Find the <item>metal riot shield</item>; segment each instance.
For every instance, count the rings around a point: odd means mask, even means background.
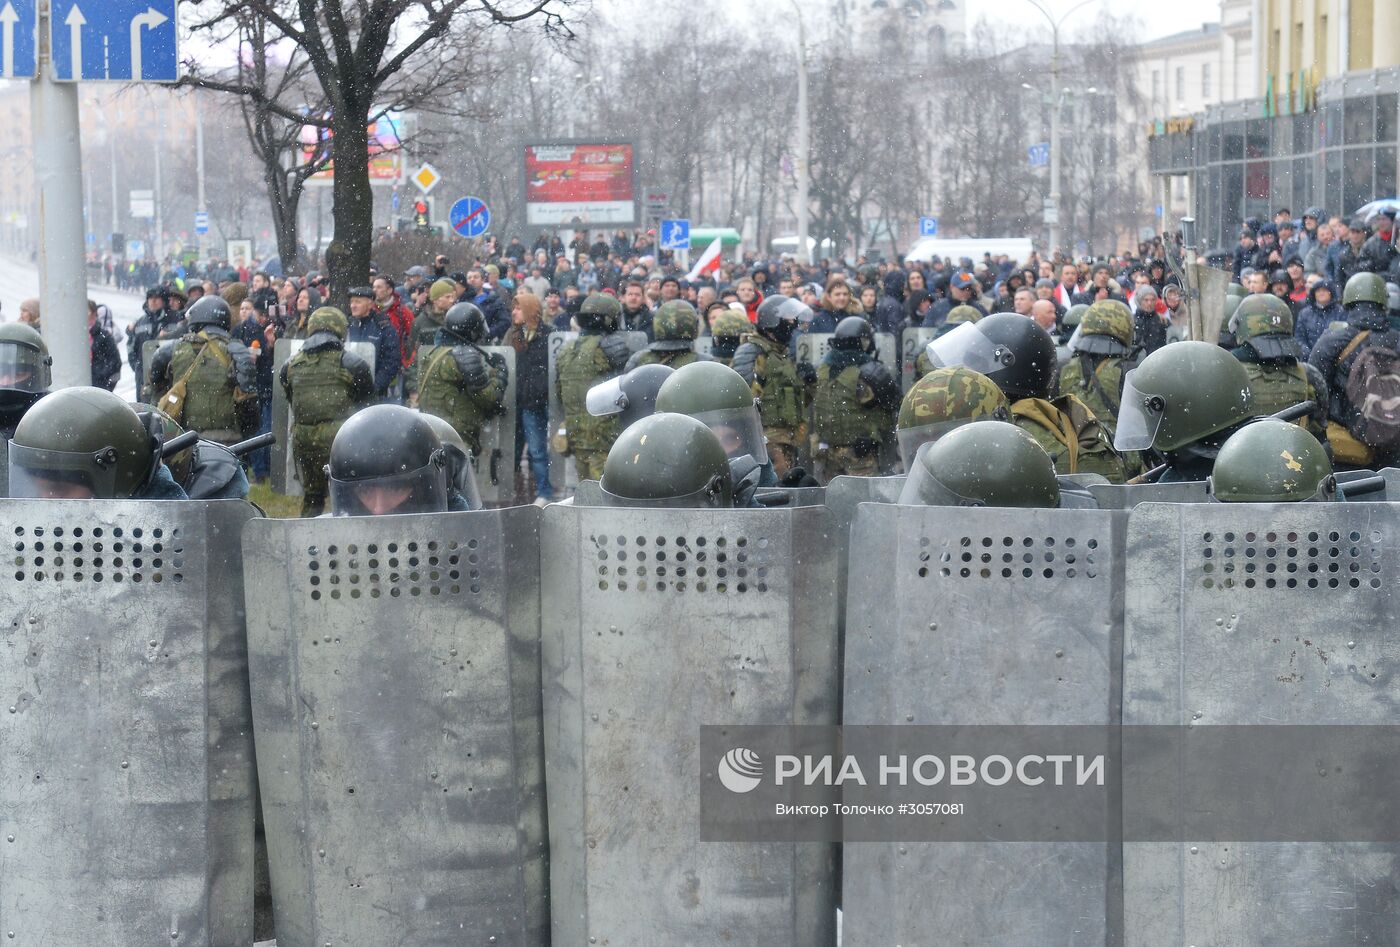
[[[278,339],[274,348],[272,429],[278,437],[272,448],[271,483],[273,491],[288,496],[300,496],[304,493],[291,447],[292,412],[280,379],[281,367],[305,344],[303,339]],[[371,342],[351,342],[346,345],[346,350],[358,356],[365,361],[373,374],[375,362],[375,347]]]
[[[145,403],[154,403],[155,399],[154,392],[150,390],[151,367],[155,356],[161,349],[172,347],[178,342],[177,338],[162,340],[150,340],[143,343],[142,348],[142,374],[137,387],[136,400]]]
[[[1131,512],[1128,534],[1123,724],[1175,726],[1394,725],[1397,693],[1394,677],[1397,565],[1400,525],[1393,505],[1325,503],[1263,504],[1141,505]],[[1395,874],[1400,845],[1332,842],[1213,843],[1186,838],[1170,843],[1124,842],[1126,944],[1256,944],[1393,943],[1400,926],[1400,895]],[[1124,810],[1134,802],[1125,785]]]
[[[0,777],[0,926],[16,944],[113,945],[193,944],[208,947],[250,943],[253,933],[255,783],[245,644],[243,579],[238,536],[255,509],[242,501],[184,502],[7,500],[4,506],[11,567],[0,578],[5,661],[0,662],[0,691],[9,710],[0,729],[0,753],[7,762]]]
[[[755,502],[762,507],[768,505],[793,507],[810,506],[821,507],[825,505],[826,488],[818,486],[812,487],[761,487],[755,491]]]
[[[1122,634],[1122,553],[1126,514],[1100,511],[914,507],[861,503],[852,526],[844,662],[843,719],[844,725],[1107,725],[1117,721]],[[846,844],[843,865],[843,936],[853,944],[933,943],[1054,944],[1115,942],[1117,845],[1104,842],[989,842],[914,842]],[[1116,833],[1116,812],[1104,824],[1106,837]]]
[[[578,482],[573,496],[574,504],[580,506],[601,506],[606,504],[599,480],[584,480]]]
[[[486,346],[483,351],[500,357],[506,365],[509,379],[503,403],[503,413],[488,421],[481,431],[482,454],[475,459],[477,484],[485,504],[506,507],[515,503],[514,469],[517,414],[517,400],[516,352],[511,346]]]
[[[799,333],[796,337],[796,357],[799,362],[805,361],[815,366],[819,365],[829,349],[833,333]],[[876,332],[875,336],[876,346],[876,356],[897,378],[901,370],[899,354],[894,335],[890,333]]]
[[[548,335],[549,434],[550,446],[550,480],[556,497],[563,498],[578,480],[572,459],[561,456],[553,449],[553,436],[563,422],[563,412],[557,396],[555,383],[556,359],[559,352],[566,343],[579,337],[580,333],[555,331]],[[628,330],[625,334],[629,351],[633,353],[646,349],[648,343],[646,332]]]
[[[901,338],[900,361],[902,390],[907,392],[916,381],[916,364],[918,357],[925,349],[936,333],[937,328],[912,327],[904,329]]]
[[[547,865],[539,672],[538,510],[521,508],[431,515],[257,521],[244,532],[244,554],[249,567],[249,654],[261,789],[279,944],[539,945],[548,938]]]
[[[826,486],[825,503],[831,517],[831,527],[833,542],[837,551],[837,619],[840,632],[844,639],[847,602],[847,590],[850,530],[859,504],[869,502],[892,504],[897,503],[906,478],[902,476],[868,478],[842,475],[835,478]]]
[[[833,557],[823,509],[723,510],[629,509],[550,505],[543,510],[541,584],[553,943],[562,944],[714,943],[831,944],[835,938],[835,867],[832,847],[813,843],[700,842],[699,803],[703,767],[699,758],[700,724],[834,724],[838,719]]]
[[[1142,503],[1206,503],[1209,498],[1206,481],[1187,481],[1166,483],[1122,484],[1092,483],[1087,488],[1103,510],[1130,510]]]
[[[0,497],[8,497],[8,449],[9,437],[0,437]]]
[[[707,356],[711,355],[713,344],[713,336],[706,334],[697,337],[694,341],[692,347],[695,352]]]
[[[1192,290],[1199,293],[1199,299],[1196,303],[1200,308],[1203,330],[1202,339],[1214,343],[1219,337],[1220,331],[1224,324],[1224,305],[1226,293],[1231,277],[1229,273],[1202,263],[1188,264],[1192,274]]]

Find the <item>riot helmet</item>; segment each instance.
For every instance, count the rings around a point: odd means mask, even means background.
[[[755,329],[763,336],[780,345],[787,345],[799,324],[809,323],[813,316],[812,309],[799,300],[776,293],[766,297],[759,306],[756,313]]]
[[[1388,303],[1388,296],[1383,278],[1379,274],[1368,272],[1360,272],[1349,277],[1344,288],[1342,302],[1345,309],[1350,309],[1357,303],[1372,303],[1384,310]]]
[[[9,394],[29,397],[46,392],[51,385],[51,372],[52,360],[42,335],[30,326],[22,323],[0,323],[0,399]]]
[[[663,412],[642,419],[622,432],[609,451],[600,484],[607,505],[689,508],[725,508],[734,505],[730,467],[724,448],[708,426],[696,418]]]
[[[193,332],[205,327],[213,327],[228,330],[231,326],[231,313],[228,303],[218,295],[208,295],[200,298],[184,312],[189,327]]]
[[[965,304],[961,304],[951,308],[944,320],[944,324],[954,325],[964,323],[974,323],[980,321],[984,314],[975,307]]]
[[[658,392],[667,379],[674,374],[675,369],[667,365],[650,364],[639,366],[620,376],[615,376],[595,385],[588,390],[584,403],[590,415],[598,417],[617,416],[621,428],[625,429],[637,421],[654,413]]]
[[[1243,365],[1231,353],[1215,344],[1199,341],[1181,341],[1157,349],[1126,375],[1113,446],[1120,452],[1154,449],[1160,452],[1174,451],[1245,421],[1252,413],[1249,377]]]
[[[484,314],[473,302],[458,302],[449,308],[443,319],[443,329],[463,341],[472,344],[479,344],[487,338],[487,326]]]
[[[159,437],[162,445],[184,434],[184,428],[160,408],[146,403],[133,402],[132,406],[148,430],[159,429]],[[163,458],[163,462],[170,471],[176,482],[182,485],[188,482],[193,464],[195,445],[191,446],[171,456]]]
[[[752,331],[753,327],[745,315],[733,310],[726,310],[716,317],[711,327],[712,343],[711,354],[716,357],[731,358],[740,343],[742,336]]]
[[[1208,484],[1210,497],[1221,502],[1263,502],[1331,501],[1336,498],[1337,486],[1330,460],[1320,442],[1301,426],[1275,418],[1263,418],[1243,426],[1230,436],[1219,449]]]
[[[760,465],[769,462],[758,404],[751,388],[736,371],[718,362],[708,361],[691,363],[677,370],[661,385],[656,398],[655,411],[686,414],[706,424],[720,440],[727,456],[731,459],[749,455]]]
[[[343,342],[346,338],[348,333],[348,318],[339,308],[330,306],[321,306],[311,313],[307,323],[307,329],[309,334],[325,332],[335,336]]]
[[[1288,304],[1279,297],[1272,294],[1253,294],[1240,301],[1229,322],[1231,331],[1239,342],[1246,344],[1262,358],[1304,357],[1302,350],[1294,336],[1294,316]]]
[[[621,325],[622,310],[620,302],[614,296],[599,292],[593,292],[586,297],[579,308],[577,318],[580,329],[606,332],[616,331]]]
[[[873,326],[864,316],[847,316],[838,322],[830,342],[830,347],[837,350],[873,353],[875,349],[875,338]]]
[[[151,484],[160,466],[161,428],[159,420],[144,422],[135,409],[113,393],[94,387],[73,387],[49,394],[40,399],[21,420],[9,445],[9,496],[56,499],[127,499],[139,495]]]
[[[1015,313],[1000,313],[983,318],[976,323],[964,323],[945,335],[929,342],[926,351],[934,368],[965,366],[986,375],[1013,401],[1031,397],[1045,397],[1054,381],[1058,366],[1055,343],[1049,334],[1032,320]]]
[[[448,509],[447,454],[430,422],[421,413],[399,405],[381,404],[362,409],[344,422],[333,440],[327,474],[333,515],[382,515],[408,513],[444,512]]]
[[[901,505],[1055,508],[1059,505],[1060,490],[1052,459],[1033,437],[1012,424],[1004,421],[990,420],[963,426],[936,441],[920,446],[899,499]]]
[[[987,377],[966,367],[934,369],[918,380],[905,395],[898,414],[897,435],[900,452],[907,469],[912,469],[913,460],[918,448],[969,422],[981,419],[1010,420],[1009,402],[1000,389]]]
[[[692,349],[694,341],[699,332],[699,317],[693,305],[683,299],[674,299],[664,303],[658,308],[653,321],[653,334],[654,340],[648,347],[655,351],[687,351]]]
[[[1098,300],[1084,309],[1072,347],[1076,353],[1123,357],[1128,356],[1132,351],[1133,321],[1132,315],[1125,304],[1117,300]]]
[[[471,510],[481,509],[483,505],[476,482],[470,449],[457,431],[447,420],[427,412],[420,412],[421,417],[427,420],[437,435],[446,454],[447,464],[447,480],[449,489],[461,495]]]

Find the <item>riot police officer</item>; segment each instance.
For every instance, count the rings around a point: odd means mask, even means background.
[[[184,318],[181,312],[173,310],[169,304],[169,288],[163,284],[148,288],[142,310],[142,315],[128,331],[128,362],[134,373],[138,390],[143,383],[144,347],[146,342],[178,338],[184,334]]]
[[[1322,376],[1328,388],[1327,437],[1337,466],[1347,468],[1368,468],[1388,461],[1400,451],[1396,446],[1371,444],[1353,434],[1353,428],[1360,429],[1361,407],[1347,394],[1353,368],[1367,350],[1374,347],[1391,353],[1400,352],[1400,332],[1391,327],[1387,316],[1388,295],[1383,278],[1376,273],[1360,272],[1349,277],[1343,291],[1343,306],[1346,316],[1346,325],[1328,327],[1309,353],[1308,361]]]
[[[1069,353],[1069,361],[1059,370],[1059,392],[1074,395],[1089,409],[1112,438],[1121,401],[1124,374],[1131,368],[1133,325],[1132,315],[1125,304],[1117,300],[1104,299],[1087,306],[1071,307],[1083,309],[1078,322],[1078,334]]]
[[[54,392],[39,400],[22,418],[9,445],[9,496],[54,499],[141,499],[180,500],[188,498],[161,460],[163,441],[160,421],[143,421],[135,409],[116,395],[98,387],[74,387]]]
[[[778,482],[768,455],[759,404],[751,389],[734,370],[713,362],[696,362],[674,372],[662,385],[657,394],[655,411],[689,415],[707,425],[718,438],[729,460],[737,505],[745,505],[752,490],[760,486],[774,486]]]
[[[1248,373],[1228,351],[1210,342],[1180,341],[1154,351],[1126,375],[1114,445],[1122,452],[1151,450],[1162,456],[1168,466],[1157,482],[1203,481],[1208,477],[1220,447],[1231,434],[1254,415]]]
[[[348,319],[338,308],[325,306],[313,312],[307,322],[308,337],[300,350],[281,368],[280,379],[292,411],[291,448],[303,489],[302,517],[319,516],[324,508],[327,490],[325,471],[334,439],[342,424],[356,411],[372,402],[375,395],[374,379],[367,362],[344,349]]]
[[[555,390],[558,401],[562,408],[564,427],[561,444],[556,436],[556,448],[562,454],[572,453],[575,458],[579,479],[599,479],[610,448],[619,431],[616,417],[592,417],[586,409],[587,392],[596,384],[619,373],[626,363],[629,353],[624,334],[620,331],[621,306],[614,297],[601,293],[592,293],[581,304],[577,317],[581,336],[565,343],[556,356]]]
[[[711,357],[722,364],[731,365],[735,354],[745,335],[752,331],[753,325],[744,315],[733,310],[726,310],[716,317],[710,328],[712,338]]]
[[[943,323],[938,326],[934,333],[933,339],[940,338],[956,329],[959,325],[978,322],[983,316],[983,312],[973,307],[966,305],[958,305],[951,309]],[[914,376],[916,381],[930,372],[933,368],[926,350],[919,352],[915,360]]]
[[[1060,489],[1052,459],[1033,437],[1013,424],[994,420],[986,420],[962,426],[935,441],[921,447],[914,460],[899,499],[901,505],[1013,507],[1033,508],[1054,508],[1060,505]]]
[[[225,446],[211,441],[201,440],[190,446],[162,459],[174,480],[185,492],[190,500],[247,499],[250,486],[240,458]],[[158,424],[162,431],[162,442],[167,444],[186,433],[180,425],[158,408],[144,403],[133,403],[133,407],[147,427]]]
[[[775,474],[780,478],[797,465],[799,448],[807,434],[807,411],[810,401],[810,391],[816,380],[816,369],[808,363],[796,363],[788,348],[798,324],[812,321],[812,310],[801,301],[779,294],[767,296],[758,307],[754,328],[735,352],[731,366],[753,389],[758,398],[764,433],[772,450],[772,463]]]
[[[203,438],[228,445],[254,435],[261,421],[257,389],[255,364],[249,348],[229,335],[231,314],[227,303],[218,296],[201,297],[188,311],[187,319],[189,330],[173,347],[164,348],[155,355],[151,369],[151,382],[158,406],[183,426],[199,431]]]
[[[674,299],[661,304],[653,319],[653,339],[646,349],[631,355],[625,366],[627,372],[641,365],[658,364],[679,368],[697,361],[709,360],[709,356],[694,352],[694,344],[699,332],[699,317],[694,307],[686,300]]]
[[[52,359],[41,334],[30,326],[22,323],[0,323],[0,436],[7,440],[13,436],[16,427],[27,410],[46,394],[50,388]]]
[[[1338,486],[1329,457],[1321,442],[1306,430],[1292,423],[1272,418],[1263,418],[1243,426],[1228,438],[1220,448],[1208,481],[1209,496],[1221,502],[1257,502],[1262,503],[1336,500],[1338,496]]]
[[[1031,435],[1054,460],[1058,472],[1064,474],[1097,473],[1118,484],[1125,480],[1125,467],[1100,420],[1072,392],[1052,398],[1051,389],[1056,380],[1057,360],[1055,345],[1047,331],[1028,318],[1014,313],[999,313],[962,326],[927,346],[931,363],[941,366],[964,365],[987,375],[1009,399],[1014,423]]]
[[[874,476],[879,474],[879,447],[892,428],[893,414],[900,402],[898,386],[888,369],[876,359],[873,326],[862,316],[847,316],[837,324],[827,353],[818,369],[813,412],[813,436],[816,443],[814,454],[822,463],[821,479],[827,482],[837,475]]]
[[[1010,421],[1010,405],[1002,391],[986,376],[965,367],[935,369],[918,380],[903,397],[897,420],[897,439],[906,471],[911,470],[916,453],[922,445],[936,440],[955,428],[979,419]]]
[[[1319,407],[1308,418],[1301,421],[1316,438],[1324,438],[1327,386],[1320,373],[1304,361],[1304,353],[1294,334],[1294,315],[1288,303],[1273,294],[1253,294],[1243,299],[1238,305],[1230,323],[1233,335],[1240,343],[1231,353],[1243,364],[1249,377],[1254,410],[1257,414],[1270,415],[1305,401],[1313,402]]]
[[[361,410],[344,423],[334,438],[326,471],[333,515],[379,515],[446,512],[449,504],[448,457],[432,425],[422,413],[400,405],[378,404]]]
[[[611,506],[630,507],[724,508],[734,506],[729,460],[715,433],[702,421],[685,415],[661,412],[642,419],[621,433],[610,451],[605,464],[600,485],[606,503]]]
[[[433,414],[422,413],[437,435],[446,454],[447,466],[447,479],[449,490],[448,510],[454,512],[477,510],[484,507],[475,480],[470,450],[458,432],[448,421]]]
[[[458,302],[445,314],[443,325],[436,335],[436,347],[419,368],[419,410],[444,418],[457,430],[475,458],[481,457],[481,430],[486,423],[503,412],[503,405],[510,381],[506,365],[498,356],[485,352],[481,346],[487,336],[487,326],[484,314],[474,303]]]
[[[587,411],[594,417],[616,416],[621,431],[637,421],[654,413],[657,396],[662,385],[676,370],[668,365],[650,364],[633,368],[623,375],[606,380],[589,389],[586,398]]]

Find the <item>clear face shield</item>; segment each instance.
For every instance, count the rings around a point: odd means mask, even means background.
[[[915,469],[914,460],[918,453],[925,445],[933,443],[949,432],[965,424],[982,419],[954,419],[897,430],[897,439],[901,458],[907,472]],[[992,418],[1006,421],[999,410]]]
[[[769,462],[761,418],[756,404],[741,408],[728,408],[694,414],[695,418],[708,426],[718,438],[728,458],[732,459],[750,454],[760,466]]]
[[[476,457],[469,451],[461,455],[453,448],[444,448],[449,451],[448,478],[449,489],[463,496],[470,510],[481,510],[484,505],[480,495],[475,475]]]
[[[1012,352],[988,339],[974,323],[962,323],[950,332],[927,343],[926,352],[934,368],[965,367],[985,375],[990,375],[1014,364],[1015,358]]]
[[[13,343],[0,343],[0,388],[29,393],[40,393],[49,390],[51,379],[51,358],[30,346]]]
[[[1115,450],[1122,452],[1140,451],[1151,448],[1163,418],[1165,403],[1161,396],[1143,392],[1133,382],[1139,370],[1133,369],[1124,376],[1124,384],[1114,443]]]
[[[115,499],[118,455],[114,447],[91,453],[53,451],[24,447],[11,441],[8,448],[9,462],[9,497],[16,498],[56,499]]]
[[[779,342],[785,344],[797,330],[810,324],[814,316],[813,312],[809,306],[795,298],[789,298],[778,306],[777,316],[779,320],[778,328],[772,331]]]
[[[326,468],[332,512],[335,516],[391,515],[417,513],[444,512],[448,509],[447,459],[444,450],[435,451],[428,464],[416,470],[387,477],[350,481],[337,480]]]
[[[931,441],[919,447],[910,468],[897,504],[915,506],[972,507],[985,506],[983,500],[962,496],[938,480],[929,470],[922,456],[933,446]]]
[[[599,383],[588,389],[585,399],[585,407],[589,414],[596,417],[619,415],[629,405],[629,399],[622,389],[622,376],[617,376]]]

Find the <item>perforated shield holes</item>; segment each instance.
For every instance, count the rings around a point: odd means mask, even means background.
[[[1062,579],[1095,580],[1100,577],[1098,556],[1102,539],[1096,536],[1089,537],[997,534],[993,535],[961,535],[936,542],[926,536],[920,538],[916,569],[919,577],[926,578],[932,573],[945,578],[981,580],[998,579]]]
[[[117,586],[127,583],[159,585],[184,582],[184,551],[180,528],[172,526],[96,526],[57,522],[51,518],[42,524],[17,525],[12,528],[12,569],[15,582],[42,582],[107,583]]]
[[[478,538],[463,538],[450,540],[423,539],[385,543],[355,543],[306,546],[304,560],[306,578],[312,601],[391,597],[480,595],[482,590]]]
[[[596,534],[589,537],[595,552],[597,589],[607,592],[685,592],[731,594],[767,593],[769,589],[769,570],[772,563],[769,540],[765,537],[714,535],[630,535]]]
[[[1383,554],[1380,531],[1355,529],[1327,530],[1322,529],[1284,530],[1261,532],[1247,531],[1201,532],[1192,557],[1196,565],[1196,585],[1205,590],[1274,589],[1380,589]]]

